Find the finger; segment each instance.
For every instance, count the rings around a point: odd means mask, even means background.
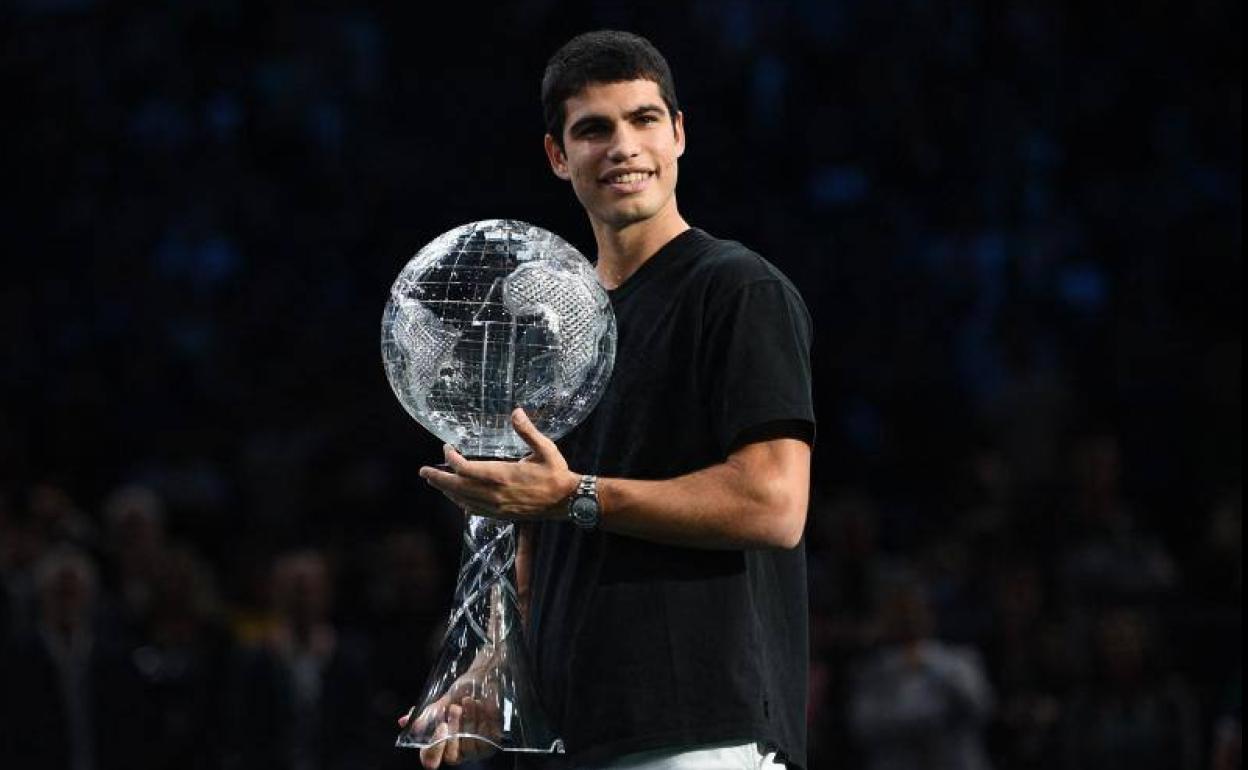
[[[489,734],[490,726],[483,721],[485,712],[484,701],[476,699],[466,699],[464,703],[464,712],[462,732],[467,735],[480,736]],[[486,741],[474,738],[461,740],[460,752],[463,759],[467,760],[476,759],[492,753],[493,747]]]
[[[468,735],[478,735],[476,700],[469,698],[463,702],[463,714],[461,732]],[[461,756],[465,759],[469,759],[479,753],[477,750],[479,742],[474,740],[462,740],[460,748]]]
[[[420,475],[427,483],[454,501],[458,498],[464,499],[479,498],[479,494],[473,494],[475,482],[470,479],[456,474],[426,466],[421,468]]]
[[[443,444],[443,450],[444,458],[451,471],[459,475],[471,476],[473,463],[466,458],[453,447],[449,444]]]
[[[441,765],[447,746],[446,736],[448,732],[448,725],[442,722],[434,732],[432,745],[420,750],[421,765],[428,770],[433,770]]]
[[[462,708],[458,705],[453,705],[448,708],[448,717],[447,726],[449,735],[454,736],[461,732],[461,722]],[[446,743],[446,752],[443,758],[449,764],[457,764],[461,758],[460,746],[461,740],[456,737],[451,737]]]
[[[445,707],[442,701],[438,701],[425,708],[418,716],[414,712],[416,707],[414,706],[412,710],[412,716],[415,720],[415,724],[411,726],[411,730],[414,735],[425,735],[432,729],[436,731],[437,723],[441,721]]]
[[[492,484],[499,482],[498,474],[499,468],[506,465],[494,461],[484,460],[473,461],[468,459],[447,443],[443,448],[446,464],[453,473],[459,477]]]
[[[490,699],[481,703],[479,718],[484,724],[488,726],[489,735],[496,738],[502,735],[502,725],[499,704],[497,700]]]
[[[438,467],[430,466],[422,466],[419,470],[418,475],[427,482],[441,490],[448,483],[458,477],[454,473]]]
[[[499,731],[497,723],[489,720],[490,709],[488,705],[489,700],[476,700],[474,704],[474,708],[476,723],[474,734],[498,739]],[[473,742],[476,757],[484,757],[493,753],[497,748],[485,740],[478,740]]]
[[[475,478],[479,476],[479,466],[484,464],[470,461],[448,444],[444,444],[443,449],[445,463],[441,465],[423,465],[419,470],[420,477],[428,481],[435,479],[441,479],[461,477],[466,478]]]
[[[529,446],[537,457],[542,460],[548,460],[560,454],[553,441],[540,432],[521,407],[512,411],[512,425],[516,432]]]
[[[397,721],[400,728],[406,728],[411,719],[414,714],[415,706],[412,706],[406,714],[400,716]]]

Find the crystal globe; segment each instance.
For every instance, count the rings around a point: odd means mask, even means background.
[[[484,220],[455,227],[427,244],[407,263],[392,286],[382,319],[381,354],[390,385],[407,412],[428,430],[470,458],[520,458],[530,449],[511,427],[510,416],[514,407],[521,406],[542,433],[556,441],[583,419],[598,402],[614,363],[616,328],[610,302],[589,262],[570,244],[547,230],[516,220]]]

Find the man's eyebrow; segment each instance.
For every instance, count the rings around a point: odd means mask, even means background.
[[[642,116],[647,114],[656,112],[661,113],[665,113],[665,109],[661,105],[653,104],[644,104],[626,113],[625,117],[630,119]]]
[[[579,130],[594,124],[600,124],[609,123],[608,117],[600,114],[592,114],[581,117],[568,127],[568,132],[573,133]]]
[[[583,116],[569,126],[567,131],[574,133],[581,129],[594,124],[609,123],[610,119],[605,115],[596,113]],[[656,104],[643,104],[625,113],[623,118],[630,120],[649,114],[666,112],[663,106]]]

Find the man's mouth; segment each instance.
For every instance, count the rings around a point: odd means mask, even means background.
[[[629,192],[640,190],[650,178],[655,175],[653,171],[645,170],[622,170],[609,173],[601,178],[602,183],[622,192]]]
[[[652,172],[642,171],[607,175],[606,180],[610,184],[622,183],[626,184],[642,180],[650,176]]]

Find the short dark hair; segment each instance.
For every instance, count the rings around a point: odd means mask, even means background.
[[[668,63],[660,52],[645,38],[629,32],[610,30],[599,30],[580,34],[563,45],[549,60],[542,81],[541,97],[547,131],[562,149],[563,143],[562,133],[566,116],[565,101],[592,83],[615,83],[640,79],[651,80],[657,84],[662,98],[673,120],[679,109],[673,79]]]

